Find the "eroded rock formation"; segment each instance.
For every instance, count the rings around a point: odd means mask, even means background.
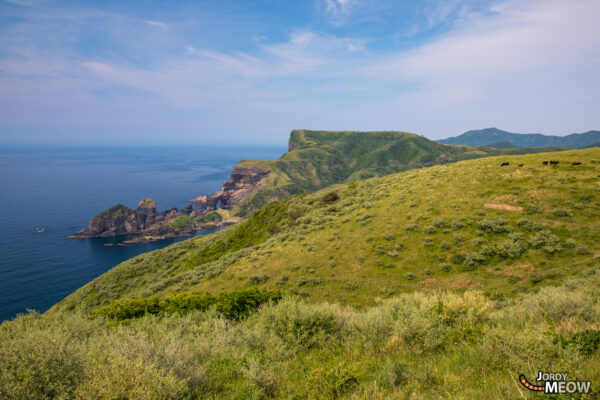
[[[248,168],[236,166],[232,172],[229,180],[223,183],[222,189],[218,192],[212,195],[202,195],[190,200],[197,205],[209,210],[220,208],[228,209],[232,208],[247,197],[250,193],[262,187],[263,179],[269,175],[270,171],[254,167]]]
[[[82,230],[68,237],[71,238],[82,238],[111,237],[125,235],[133,236],[130,241],[137,242],[157,240],[169,237],[191,235],[197,230],[209,227],[214,227],[215,223],[207,224],[181,213],[175,208],[161,212],[157,211],[156,202],[149,198],[139,201],[137,209],[133,210],[121,204],[112,207],[96,216],[89,222],[87,230]]]

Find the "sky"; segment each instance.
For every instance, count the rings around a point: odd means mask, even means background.
[[[285,145],[291,129],[362,130],[398,130],[412,132],[434,139],[455,136],[471,129],[493,127],[519,133],[535,132],[558,135],[600,129],[600,0],[327,0],[101,1],[0,0],[0,145],[17,144],[166,144]]]

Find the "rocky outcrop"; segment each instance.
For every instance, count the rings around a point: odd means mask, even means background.
[[[232,208],[246,198],[249,194],[262,187],[263,179],[269,175],[270,170],[264,170],[257,167],[248,168],[240,166],[236,166],[232,172],[229,180],[223,183],[222,189],[218,192],[212,195],[202,195],[190,200],[197,205],[207,210],[212,210],[220,208],[228,209]]]
[[[187,215],[179,213],[176,207],[163,212],[157,212],[156,202],[149,198],[139,201],[137,209],[133,210],[121,204],[112,207],[96,216],[89,222],[87,230],[82,230],[67,237],[72,238],[84,238],[111,237],[125,235],[132,237],[127,242],[141,242],[157,240],[172,237],[190,235],[196,231],[206,227],[204,223]]]

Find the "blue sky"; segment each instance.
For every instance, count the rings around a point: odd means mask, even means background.
[[[467,130],[494,126],[514,132],[537,132],[560,135],[600,128],[600,23],[600,3],[596,0],[437,0],[403,1],[366,0],[150,1],[102,1],[0,0],[0,144],[284,144],[292,128],[344,130],[405,130],[436,139],[457,135]]]

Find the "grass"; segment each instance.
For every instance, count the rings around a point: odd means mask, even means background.
[[[170,226],[175,229],[181,229],[185,228],[189,226],[193,223],[193,218],[187,215],[181,215],[169,223]]]

